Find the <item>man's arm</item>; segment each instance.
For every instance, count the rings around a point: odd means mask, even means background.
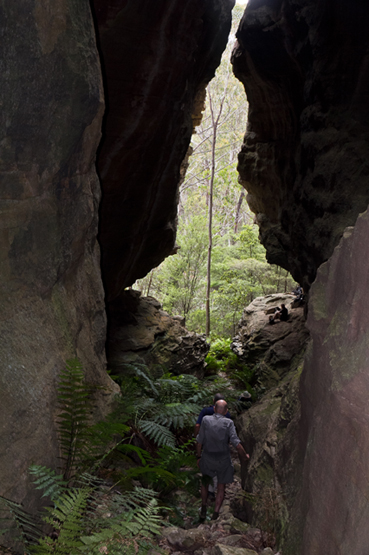
[[[236,448],[239,456],[240,460],[246,462],[248,461],[250,457],[249,454],[247,454],[243,447],[241,443],[239,443]]]
[[[245,462],[250,458],[249,456],[244,449],[237,435],[234,423],[232,422],[229,429],[230,431],[230,442],[237,450],[240,460]]]

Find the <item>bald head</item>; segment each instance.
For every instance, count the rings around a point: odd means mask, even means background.
[[[224,415],[226,414],[228,409],[227,404],[228,403],[224,400],[219,400],[215,403],[214,408],[215,413],[219,414]]]

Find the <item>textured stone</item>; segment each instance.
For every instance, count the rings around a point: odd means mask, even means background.
[[[238,45],[233,54],[234,73],[244,84],[249,104],[248,126],[239,159],[239,170],[242,183],[248,192],[248,201],[260,228],[260,236],[267,250],[267,259],[288,269],[307,291],[314,279],[319,265],[331,255],[346,226],[353,225],[358,214],[366,209],[369,201],[369,187],[368,183],[369,161],[367,153],[369,118],[368,85],[369,6],[367,2],[344,0],[330,0],[326,2],[314,2],[310,0],[250,0],[237,33]]]
[[[163,534],[166,538],[168,543],[171,548],[180,550],[181,551],[192,552],[202,547],[206,547],[206,543],[210,536],[210,531],[205,529],[199,529],[197,528],[188,530],[184,530],[180,528],[174,528],[169,530]]]
[[[59,450],[56,435],[55,418],[57,410],[55,404],[56,380],[67,359],[77,355],[83,363],[88,381],[107,388],[100,398],[100,415],[106,411],[112,383],[106,374],[104,346],[106,330],[104,298],[99,265],[99,250],[96,240],[98,207],[100,191],[94,163],[103,112],[102,82],[92,20],[88,3],[63,0],[53,6],[47,2],[4,2],[1,8],[2,32],[0,59],[1,77],[0,175],[1,183],[0,206],[0,353],[1,369],[0,384],[0,494],[18,501],[24,500],[29,480],[27,470],[30,462],[58,467]]]
[[[119,298],[119,302],[114,303],[114,312],[110,311],[109,328],[109,337],[107,349],[109,367],[113,369],[115,373],[124,373],[124,367],[128,364],[143,364],[152,369],[158,366],[166,372],[170,372],[176,375],[183,374],[195,374],[200,377],[204,375],[205,358],[209,350],[209,345],[206,341],[206,337],[189,331],[184,326],[184,319],[179,317],[172,317],[163,310],[159,302],[151,297],[141,297],[139,291],[127,290]]]
[[[241,545],[242,543],[242,536],[239,534],[235,534],[237,535],[232,535],[226,536],[220,539],[219,540],[218,542],[224,545],[236,547]]]
[[[277,387],[272,389],[247,411],[243,413],[237,418],[236,423],[239,436],[246,450],[251,456],[246,472],[242,476],[243,487],[249,495],[241,499],[235,499],[232,504],[233,513],[241,518],[258,526],[263,529],[267,528],[273,530],[281,537],[281,533],[285,531],[289,518],[291,508],[295,502],[295,498],[299,487],[299,477],[295,473],[301,460],[296,439],[296,433],[300,416],[299,386],[301,366],[290,372]]]
[[[301,476],[302,488],[291,513],[294,519],[287,544],[283,549],[283,555],[322,553],[336,553],[342,555],[349,553],[366,553],[369,543],[369,530],[367,524],[369,517],[369,442],[368,438],[369,344],[368,255],[369,213],[365,212],[358,219],[354,228],[347,230],[330,260],[319,269],[316,281],[311,290],[310,309],[307,323],[312,337],[312,344],[307,356],[301,383],[302,418],[297,437],[301,438],[302,452],[305,456],[303,466],[293,470]]]
[[[206,85],[213,76],[227,42],[234,0],[162,0],[94,0],[106,83],[108,107],[98,165],[103,191],[101,212],[100,242],[102,249],[103,277],[108,297],[111,301],[126,287],[163,261],[175,248],[178,189],[194,123],[198,123]]]
[[[237,333],[232,343],[231,348],[248,367],[254,368],[259,381],[264,387],[269,388],[278,384],[280,380],[290,369],[295,357],[303,351],[309,336],[306,326],[302,307],[291,308],[295,297],[287,294],[276,294],[257,298],[247,307],[245,308],[237,329]],[[284,303],[289,311],[289,317],[287,322],[276,320],[274,325],[269,325],[269,315],[274,312],[274,308]]]
[[[213,549],[213,555],[257,555],[256,551],[245,548],[226,546],[222,544],[216,544]]]

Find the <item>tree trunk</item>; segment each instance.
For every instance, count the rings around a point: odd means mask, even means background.
[[[210,301],[211,279],[211,265],[212,243],[212,228],[213,206],[213,195],[215,171],[215,151],[217,136],[217,131],[224,104],[227,88],[228,78],[224,89],[224,93],[219,108],[218,116],[215,118],[211,94],[209,85],[207,88],[207,92],[209,99],[209,106],[211,115],[212,129],[211,169],[209,193],[209,223],[208,227],[209,241],[208,249],[207,270],[206,306],[206,336],[210,336]]]
[[[246,191],[242,190],[239,198],[236,210],[235,221],[234,232],[236,235],[238,231],[238,227],[240,216],[240,211],[244,196],[245,196],[245,192]]]
[[[146,296],[149,296],[149,292],[152,284],[153,275],[154,269],[153,269],[150,274],[150,276],[147,289]]]

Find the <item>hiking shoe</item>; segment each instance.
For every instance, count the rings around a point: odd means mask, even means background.
[[[205,520],[206,519],[207,509],[206,505],[204,506],[202,506],[200,512],[200,518],[201,520]]]
[[[212,514],[211,520],[217,520],[219,516],[219,512],[215,512],[214,510],[213,516]]]

